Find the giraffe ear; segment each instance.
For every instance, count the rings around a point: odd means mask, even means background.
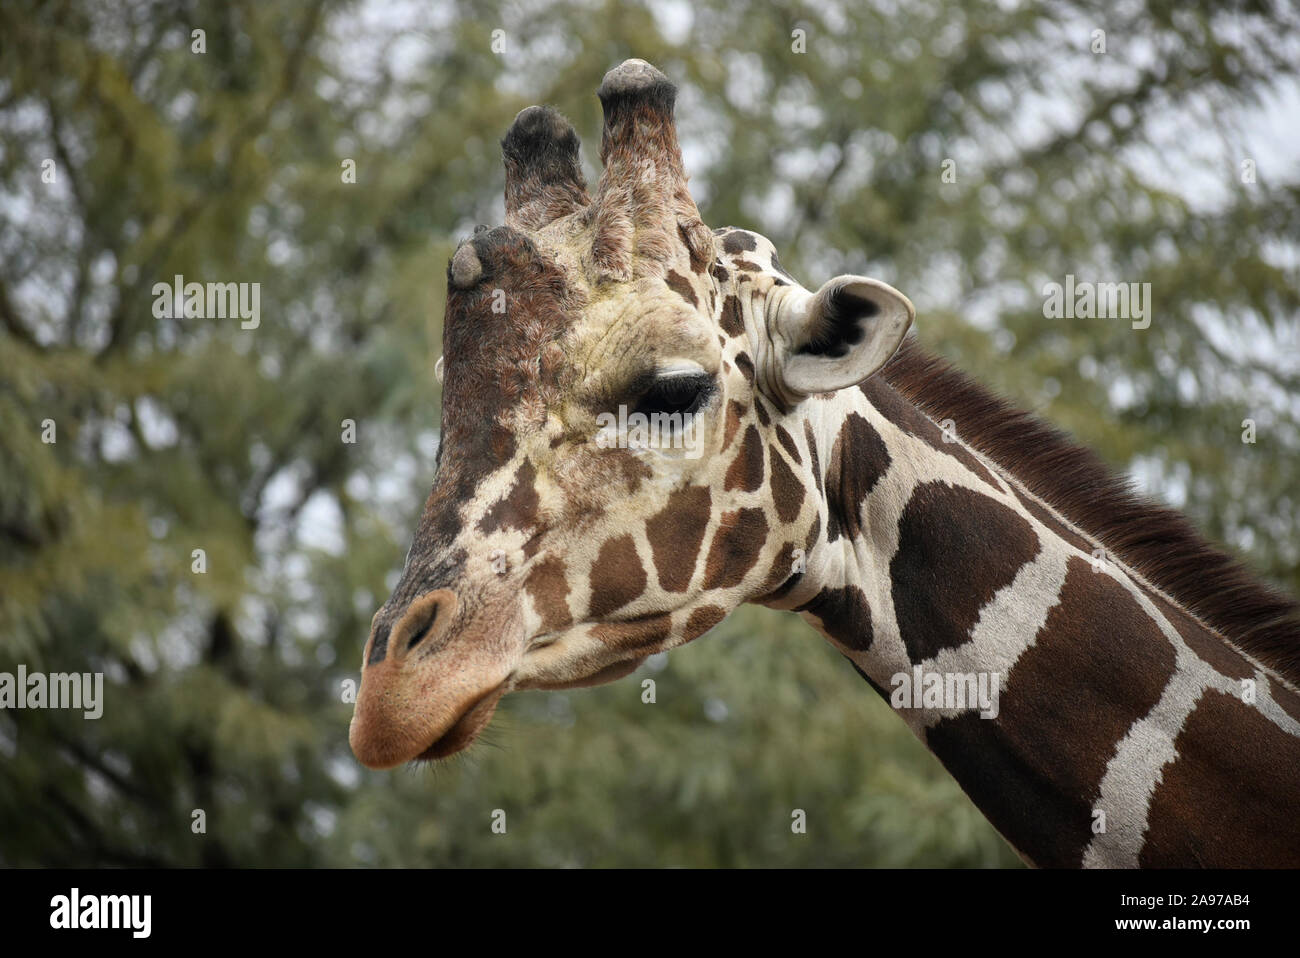
[[[905,296],[884,282],[860,276],[844,275],[830,280],[815,294],[793,287],[776,309],[774,334],[776,385],[791,406],[810,394],[833,391],[858,384],[880,369],[900,345],[915,316],[914,306]]]

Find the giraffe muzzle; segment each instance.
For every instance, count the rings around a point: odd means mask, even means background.
[[[349,734],[351,749],[362,764],[375,769],[388,769],[408,761],[444,758],[468,746],[487,725],[503,695],[510,689],[516,657],[511,651],[520,644],[517,615],[467,618],[455,592],[441,588],[413,600],[389,631],[378,616],[365,650],[362,677]]]

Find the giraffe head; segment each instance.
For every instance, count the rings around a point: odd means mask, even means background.
[[[520,112],[504,140],[506,225],[476,230],[450,260],[442,361],[443,411],[437,473],[397,587],[373,619],[350,736],[355,755],[372,768],[449,755],[471,743],[509,690],[590,686],[626,676],[650,655],[702,635],[742,602],[773,596],[797,580],[822,526],[821,475],[805,432],[805,398],[855,385],[877,370],[897,348],[914,315],[908,299],[880,281],[841,275],[812,293],[783,271],[768,240],[746,231],[707,229],[689,193],[673,119],[675,87],[644,61],[629,60],[607,74],[597,92],[603,106],[602,175],[593,199],[583,182],[575,130],[549,107]]]

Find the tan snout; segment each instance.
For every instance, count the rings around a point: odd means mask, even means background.
[[[413,601],[387,634],[377,618],[364,652],[362,677],[349,734],[350,746],[361,764],[383,770],[417,758],[440,758],[466,747],[486,725],[507,687],[513,664],[499,641],[475,641],[474,629],[466,629],[456,593],[440,588]]]

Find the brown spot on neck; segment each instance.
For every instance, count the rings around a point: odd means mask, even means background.
[[[1300,868],[1300,816],[1297,812],[1297,771],[1300,767],[1300,739],[1283,731],[1254,708],[1223,692],[1207,688],[1174,743],[1178,758],[1164,767],[1151,800],[1144,844],[1138,859],[1140,867]]]
[[[805,494],[804,486],[782,457],[776,446],[772,446],[769,452],[772,496],[780,521],[784,523],[793,522],[800,514]]]
[[[990,497],[966,488],[933,481],[917,487],[899,519],[899,545],[890,565],[890,578],[899,630],[912,662],[922,662],[945,648],[955,648],[967,642],[983,607],[1040,552],[1040,542],[1027,521]]]
[[[826,480],[829,508],[827,536],[830,542],[836,541],[842,533],[854,541],[862,535],[861,508],[871,491],[888,470],[891,458],[883,441],[874,428],[858,413],[850,412],[844,420],[831,452]]]
[[[805,439],[808,446],[811,466],[818,497],[824,496],[823,478],[815,436],[810,422],[804,420],[804,427]]]
[[[727,611],[719,606],[707,605],[693,610],[688,619],[685,629],[684,641],[688,641],[702,635],[725,619]]]
[[[1035,641],[1003,678],[997,719],[983,719],[976,711],[941,721],[927,731],[926,742],[998,830],[1039,867],[1079,867],[1092,835],[1092,812],[1108,764],[1128,730],[1158,702],[1176,667],[1174,649],[1131,594],[1111,577],[1093,572],[1089,562],[1072,556],[1059,602],[1050,612]]]
[[[862,589],[854,584],[842,587],[824,589],[808,602],[798,607],[796,611],[809,613],[819,619],[825,631],[839,644],[852,650],[865,651],[871,647],[874,638],[870,606]]]
[[[800,564],[796,568],[794,544],[785,542],[773,563],[759,597],[751,601],[764,605],[776,605],[784,600],[804,578],[805,573],[801,569],[806,569],[808,559],[819,539],[821,528],[820,514],[815,513],[804,542]]]
[[[1245,568],[1206,541],[1184,516],[1134,494],[1125,478],[1112,473],[1098,457],[1049,424],[1003,400],[943,360],[927,352],[910,336],[877,376],[935,419],[954,418],[964,439],[1093,538],[1177,602],[1243,649],[1294,682],[1300,682],[1300,603],[1256,581]]]
[[[797,446],[791,435],[782,425],[778,424],[775,431],[779,442],[795,464],[801,465],[803,461]]]

